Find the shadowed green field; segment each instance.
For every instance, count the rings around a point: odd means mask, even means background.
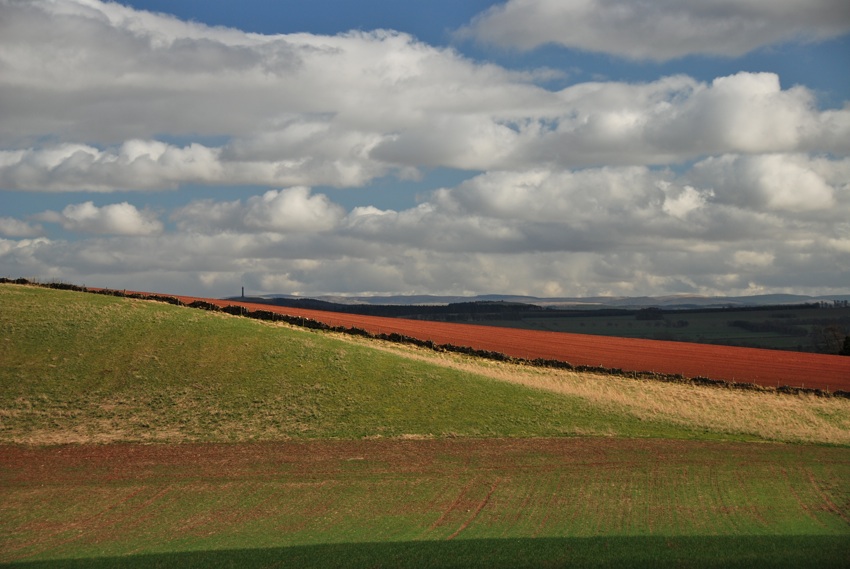
[[[592,310],[568,316],[539,315],[533,312],[516,319],[494,320],[488,319],[476,320],[476,324],[526,329],[620,337],[654,339],[788,350],[836,353],[841,344],[826,348],[818,331],[827,326],[836,325],[843,329],[850,321],[850,307],[819,307],[802,305],[794,307],[767,307],[760,309],[688,311],[669,310],[658,314],[658,319],[638,320],[635,314],[611,315]]]
[[[615,402],[604,377],[558,375],[558,383],[583,382],[577,395],[512,383],[513,368],[498,368],[501,380],[423,357],[376,349],[368,342],[163,304],[5,284],[0,290],[0,564],[28,567],[497,567],[637,566],[702,567],[734,566],[841,567],[850,562],[850,449],[846,445],[784,444],[745,441],[794,440],[789,429],[805,426],[808,440],[846,440],[847,401],[653,384],[651,399],[666,402],[663,407],[630,406],[628,395]],[[777,436],[769,425],[754,431],[725,429],[716,422],[686,421],[701,409],[701,393],[710,405],[756,422],[757,415],[801,415]],[[676,405],[691,411],[675,416]]]
[[[22,563],[14,566],[30,569],[195,568],[228,568],[251,567],[271,569],[286,568],[323,569],[329,567],[344,569],[418,568],[443,569],[486,568],[492,569],[628,567],[685,568],[713,567],[736,568],[766,567],[795,569],[808,567],[825,569],[846,567],[848,560],[844,538],[819,536],[745,537],[623,537],[610,536],[594,538],[487,539],[444,542],[422,541],[418,542],[329,544],[260,549],[185,552],[162,554],[141,554],[119,557]]]

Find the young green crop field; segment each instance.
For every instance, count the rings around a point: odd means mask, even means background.
[[[517,567],[618,566],[705,567],[729,566],[842,567],[850,563],[850,400],[727,390],[512,366],[151,302],[13,285],[0,285],[0,565],[28,567]]]
[[[482,439],[323,441],[248,444],[132,445],[2,449],[2,561],[29,560],[25,567],[406,567],[725,566],[837,567],[847,561],[850,459],[844,449],[737,443],[584,437],[549,439]]]

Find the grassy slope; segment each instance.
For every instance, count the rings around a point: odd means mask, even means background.
[[[154,465],[151,479],[115,477],[111,470],[79,482],[80,465],[58,469],[52,482],[21,479],[21,467],[0,462],[0,549],[0,563],[41,558],[43,567],[88,566],[420,566],[501,566],[634,565],[703,566],[767,564],[778,566],[841,566],[850,557],[850,461],[847,447],[702,443],[696,439],[767,439],[766,427],[745,436],[699,418],[700,392],[717,398],[708,404],[740,415],[801,413],[806,406],[824,422],[811,426],[814,441],[821,426],[848,431],[845,401],[769,396],[624,381],[617,389],[634,389],[617,401],[606,378],[572,375],[513,383],[470,373],[468,368],[436,364],[328,335],[161,304],[68,292],[0,285],[0,442],[231,441],[419,436],[534,436],[590,434],[684,439],[676,452],[654,453],[614,438],[589,440],[591,449],[614,444],[619,455],[541,456],[536,447],[507,461],[496,451],[494,465],[470,452],[436,454],[416,476],[399,473],[385,460],[339,455],[337,467],[305,475],[281,470],[281,459],[252,463],[250,473],[225,471],[211,478],[194,472],[193,467],[213,459],[188,458],[184,469]],[[62,447],[34,449],[33,462],[48,464],[66,451]],[[632,403],[643,388],[652,389],[647,401]],[[676,416],[676,401],[691,410]],[[414,440],[410,457],[421,454]]]
[[[63,291],[8,285],[0,287],[0,326],[7,332],[0,346],[0,420],[0,441],[36,443],[130,441],[233,441],[366,436],[554,436],[580,434],[636,436],[711,437],[709,433],[664,421],[645,421],[625,411],[606,409],[581,397],[551,393],[403,357],[317,333],[163,304]]]

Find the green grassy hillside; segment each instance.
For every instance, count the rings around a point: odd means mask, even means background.
[[[0,347],[0,406],[3,410],[0,439],[7,442],[208,441],[278,440],[284,438],[341,438],[417,436],[554,436],[578,434],[691,437],[699,433],[661,421],[648,424],[627,413],[604,411],[584,399],[533,389],[383,352],[325,334],[154,302],[6,284],[0,287],[0,325],[6,333]]]
[[[171,442],[276,440],[294,438],[558,436],[585,435],[648,437],[796,440],[850,443],[850,400],[763,394],[640,382],[615,378],[543,371],[530,380],[527,367],[501,366],[495,375],[488,362],[462,366],[430,352],[377,349],[378,343],[160,303],[18,285],[1,285],[0,290],[0,325],[5,332],[0,348],[0,442],[45,444],[71,442],[149,441]]]

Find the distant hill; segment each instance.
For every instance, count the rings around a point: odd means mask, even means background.
[[[363,315],[449,322],[466,322],[503,327],[649,339],[655,339],[810,352],[839,353],[844,336],[850,335],[850,295],[818,296],[773,294],[741,297],[707,297],[688,295],[644,297],[545,298],[513,295],[447,296],[378,296],[305,298],[285,295],[233,298],[240,300],[286,307]]]
[[[329,310],[332,305],[402,306],[443,306],[462,303],[493,302],[514,303],[544,307],[581,309],[582,308],[642,308],[654,306],[670,309],[689,309],[693,308],[767,306],[840,301],[850,301],[850,294],[817,296],[782,294],[774,294],[747,296],[713,296],[683,295],[628,297],[597,296],[593,297],[543,297],[493,294],[472,296],[404,295],[358,296],[323,295],[308,297],[283,294],[271,294],[252,298],[285,304],[290,301],[314,301],[318,304],[325,303]],[[229,297],[235,299],[240,297]]]

